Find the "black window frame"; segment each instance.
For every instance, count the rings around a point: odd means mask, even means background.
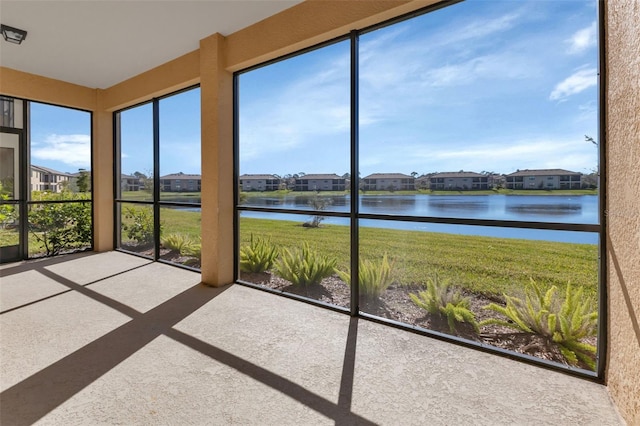
[[[167,186],[162,181],[169,181],[169,191],[171,187],[171,179],[161,179],[159,174],[160,170],[160,101],[200,87],[200,84],[195,84],[173,92],[141,102],[113,112],[113,174],[114,178],[113,187],[113,198],[114,202],[113,211],[114,228],[113,233],[114,249],[118,251],[189,270],[199,273],[201,269],[163,259],[160,255],[161,235],[160,208],[168,207],[202,208],[202,203],[186,202],[164,201],[160,199],[161,187]],[[120,113],[148,104],[152,104],[153,138],[153,200],[128,200],[120,197],[122,188],[120,184],[121,170],[121,140]],[[153,256],[150,257],[121,247],[121,212],[120,208],[122,204],[133,204],[147,206],[151,206],[154,217],[154,241]]]
[[[604,20],[604,0],[595,0],[597,6],[598,56],[597,98],[598,112],[598,224],[494,220],[490,219],[462,219],[447,217],[422,217],[359,213],[360,184],[366,189],[370,179],[359,178],[358,106],[358,36],[459,3],[464,0],[444,0],[435,4],[362,29],[354,29],[350,33],[236,72],[233,76],[234,201],[234,279],[236,283],[348,314],[354,317],[363,318],[449,342],[533,364],[545,368],[603,383],[606,363],[607,345],[607,321],[606,206],[606,164],[605,160],[606,140],[605,128],[606,112]],[[598,234],[598,323],[596,368],[593,372],[564,366],[542,359],[423,329],[388,319],[375,316],[359,310],[359,286],[351,286],[351,303],[348,309],[300,296],[279,291],[241,280],[239,274],[239,218],[241,213],[252,211],[266,213],[281,213],[301,215],[318,214],[330,217],[347,217],[351,219],[351,281],[357,283],[359,258],[358,220],[362,219],[513,228],[584,232]],[[240,168],[239,147],[239,75],[282,61],[349,39],[351,44],[351,164],[350,175],[351,211],[347,213],[245,206],[240,204],[239,172]],[[505,182],[512,189],[524,189],[524,176],[507,176]],[[445,178],[430,178],[431,184],[436,179],[444,184]],[[304,185],[302,177],[296,183]],[[485,176],[482,181],[486,186],[488,181]]]

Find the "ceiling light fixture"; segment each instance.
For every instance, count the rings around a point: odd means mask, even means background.
[[[25,39],[27,35],[27,31],[15,28],[2,24],[0,24],[0,30],[4,39],[9,42],[16,44],[20,44]]]

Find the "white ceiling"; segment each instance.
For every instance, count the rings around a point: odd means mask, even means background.
[[[49,0],[41,1],[19,0],[0,0],[0,23],[28,31],[27,37],[21,45],[10,44],[0,37],[0,65],[10,68],[95,88],[106,88],[198,48],[200,40],[216,32],[228,35],[301,2],[301,0],[173,0],[169,1],[147,0]]]

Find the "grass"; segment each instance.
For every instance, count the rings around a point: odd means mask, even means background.
[[[575,287],[583,287],[586,296],[596,302],[598,257],[596,245],[500,238],[361,227],[360,232],[360,252],[369,259],[382,259],[386,252],[391,262],[395,261],[394,280],[402,285],[423,285],[433,273],[464,289],[492,297],[502,298],[503,293],[511,294],[516,289],[524,288],[532,278],[546,288],[556,285],[562,292],[569,281]],[[338,260],[338,269],[347,270],[350,255],[349,230],[348,226],[326,225],[316,229],[302,227],[301,222],[240,218],[240,244],[248,244],[251,233],[270,238],[272,243],[282,247],[295,247],[305,240],[320,252],[334,255]]]
[[[503,293],[512,294],[514,289],[524,288],[532,278],[546,290],[555,284],[562,293],[569,281],[574,288],[582,287],[587,297],[596,303],[598,256],[596,245],[498,238],[362,227],[360,231],[360,251],[370,260],[382,259],[386,252],[389,260],[395,262],[394,281],[404,285],[424,284],[430,274],[437,273],[455,285],[477,293],[501,298]],[[319,228],[302,227],[301,222],[244,218],[240,218],[240,244],[249,244],[251,234],[268,238],[277,246],[290,248],[297,247],[304,241],[308,241],[313,249],[338,259],[338,269],[349,270],[350,242],[349,226],[325,225]],[[200,235],[201,216],[199,212],[165,208],[160,210],[164,233],[179,233],[187,235],[197,240]],[[9,244],[15,240],[15,234],[7,230],[0,230],[0,244]],[[30,236],[31,253],[35,252],[36,244]]]

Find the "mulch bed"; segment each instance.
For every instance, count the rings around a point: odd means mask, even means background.
[[[468,324],[457,325],[456,336],[515,352],[532,356],[565,365],[569,365],[556,345],[544,337],[530,333],[516,332],[508,327],[491,325],[481,327],[480,333],[476,333]],[[361,303],[360,310],[376,316],[443,333],[452,334],[446,321],[425,311],[414,304],[409,297],[409,293],[417,294],[422,288],[418,286],[400,286],[393,284],[386,291],[381,298],[373,301],[366,300]],[[319,285],[306,287],[296,286],[277,276],[267,273],[241,273],[241,280],[277,290],[348,308],[350,303],[350,288],[336,276],[324,279]],[[504,305],[503,301],[490,299],[481,295],[470,293],[462,293],[470,299],[470,308],[478,321],[501,316],[497,313],[483,308],[492,302]],[[588,366],[581,363],[578,367],[589,370]],[[594,337],[587,342],[594,345],[596,341]]]

